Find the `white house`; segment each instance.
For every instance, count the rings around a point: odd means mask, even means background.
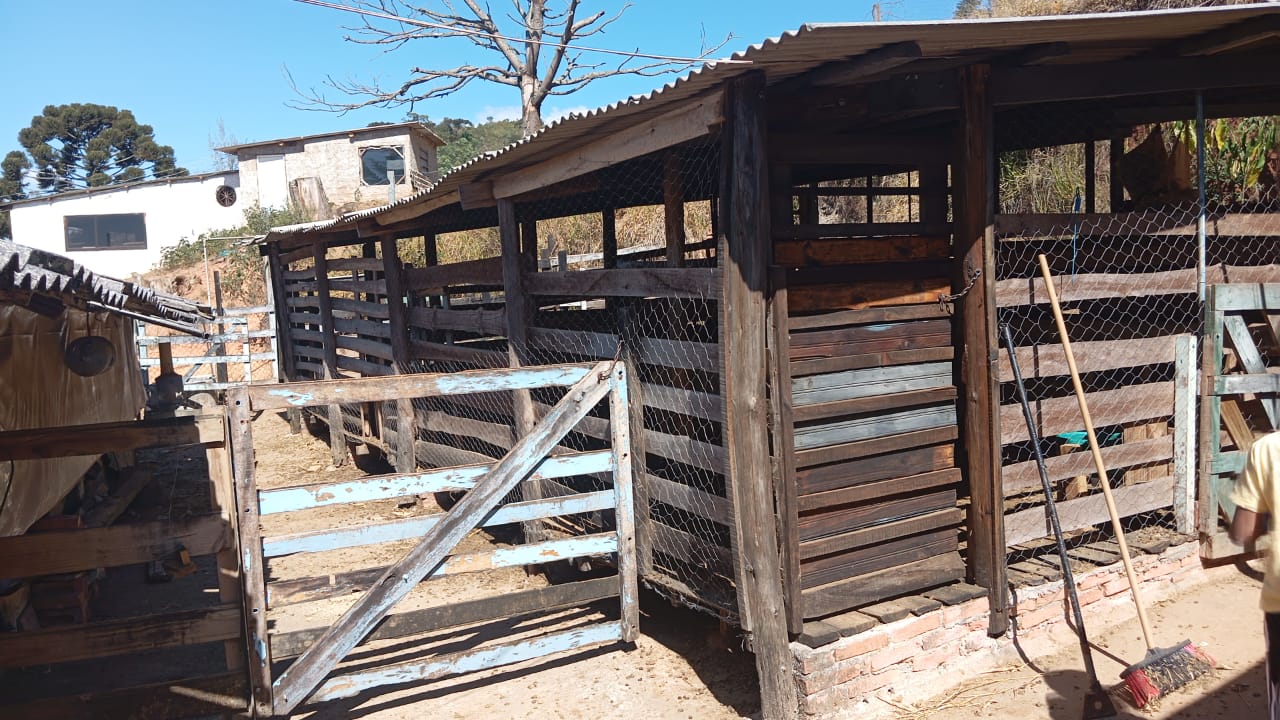
[[[96,272],[122,277],[147,271],[160,261],[163,249],[212,230],[242,226],[246,207],[284,207],[293,201],[319,216],[380,205],[429,186],[438,176],[437,149],[445,143],[421,123],[409,122],[235,145],[218,149],[239,159],[237,170],[77,190],[12,202],[0,207],[9,210],[14,242],[65,255]],[[316,195],[324,198],[328,207],[314,207]],[[312,192],[304,197],[300,190],[304,183]]]
[[[159,262],[162,248],[176,244],[183,237],[192,238],[214,229],[235,227],[244,223],[243,210],[254,202],[254,196],[245,197],[235,170],[71,191],[8,203],[14,242],[70,257],[96,273],[122,277],[146,271]]]

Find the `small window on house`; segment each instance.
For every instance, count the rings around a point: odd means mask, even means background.
[[[360,150],[362,177],[363,185],[390,185],[389,173],[394,173],[396,184],[401,184],[405,182],[405,163],[402,149],[398,147],[367,147]]]
[[[66,251],[72,251],[143,249],[147,248],[146,241],[145,214],[141,213],[125,214],[76,215],[64,217]]]

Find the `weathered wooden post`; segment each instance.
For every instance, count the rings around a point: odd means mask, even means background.
[[[994,235],[994,151],[993,114],[989,91],[990,66],[974,65],[960,69],[962,127],[958,138],[960,158],[955,187],[955,255],[957,264],[953,278],[957,346],[961,352],[960,381],[963,397],[960,408],[963,457],[971,491],[969,514],[969,571],[975,582],[987,588],[990,608],[988,632],[995,637],[1008,629],[1008,586],[1006,572],[998,392],[996,368],[999,349],[996,338]]]
[[[386,286],[393,368],[397,374],[410,373],[407,313],[404,277],[396,238],[392,236],[382,236],[380,241]],[[396,470],[401,473],[412,472],[416,469],[416,412],[411,398],[397,398],[396,403],[397,433],[394,446]]]
[[[338,377],[335,330],[333,322],[332,302],[329,285],[327,254],[327,246],[322,242],[316,242],[313,248],[316,290],[318,298],[321,329],[322,350],[324,357],[325,379],[332,379]],[[330,434],[331,461],[334,466],[342,466],[346,460],[346,436],[342,411],[339,404],[330,404],[327,409]]]
[[[292,324],[285,286],[284,270],[285,266],[277,244],[272,242],[268,247],[268,264],[271,294],[274,307],[274,322],[278,378],[282,383],[296,379],[295,358],[293,350]],[[298,434],[301,430],[301,410],[292,407],[288,412],[291,434]]]
[[[798,709],[788,637],[775,514],[767,420],[766,301],[771,242],[768,208],[765,84],[764,73],[751,72],[729,82],[726,86],[724,151],[722,155],[723,231],[721,314],[722,383],[727,409],[725,426],[728,455],[728,486],[734,509],[735,567],[742,622],[751,635],[759,678],[763,716],[768,719],[797,717]]]

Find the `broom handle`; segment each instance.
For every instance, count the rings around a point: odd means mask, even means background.
[[[1120,553],[1146,646],[1150,650],[1154,648],[1145,608],[1140,596],[1139,588],[1119,514],[1116,507],[1103,460],[1073,354],[1047,260],[1043,253],[1038,258],[1050,302],[1086,431],[1092,456],[1099,478],[1112,527],[1120,549]]]

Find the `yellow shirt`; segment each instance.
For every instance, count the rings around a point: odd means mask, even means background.
[[[1261,607],[1264,612],[1271,613],[1280,612],[1280,551],[1280,491],[1280,432],[1273,432],[1256,441],[1250,450],[1244,471],[1237,480],[1231,494],[1232,501],[1239,507],[1261,514],[1269,514],[1268,534],[1271,550],[1265,557],[1265,573],[1261,596]]]

